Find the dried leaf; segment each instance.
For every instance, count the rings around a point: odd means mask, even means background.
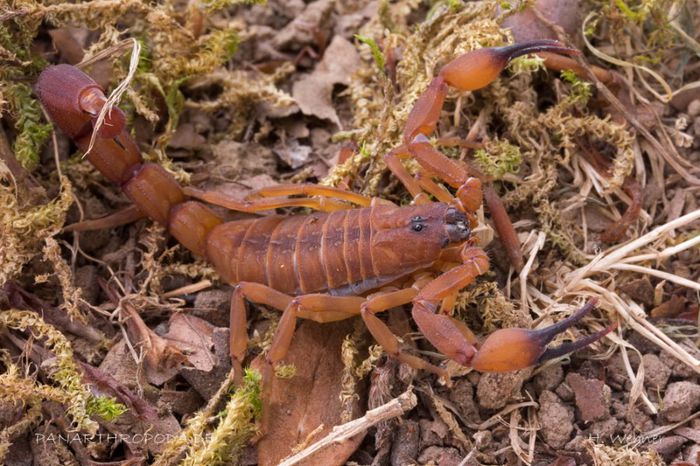
[[[160,336],[147,327],[134,307],[128,303],[124,303],[122,307],[128,335],[133,346],[139,349],[143,354],[143,360],[146,378],[152,385],[161,385],[175,376],[188,359],[175,344]]]
[[[310,115],[329,120],[340,128],[341,124],[332,102],[332,92],[335,84],[341,84],[348,85],[353,74],[359,67],[361,63],[360,57],[354,46],[347,40],[339,36],[335,36],[324,54],[323,58],[312,73],[302,78],[293,85],[292,95],[304,114]]]
[[[275,153],[293,169],[299,168],[308,162],[312,151],[310,146],[300,144],[297,140],[291,140],[285,144],[281,144],[275,148]]]
[[[288,379],[274,378],[270,392],[270,403],[262,408],[268,410],[270,422],[267,434],[258,443],[258,461],[261,466],[275,465],[293,452],[294,447],[309,440],[313,442],[326,436],[333,427],[342,423],[343,405],[340,400],[341,385],[339,375],[342,371],[341,348],[344,337],[353,330],[351,322],[346,321],[330,324],[321,324],[305,321],[297,329],[288,355],[283,362],[293,364],[296,370],[294,377]],[[363,440],[361,435],[321,451],[300,464],[342,465]],[[353,417],[357,417],[360,401],[355,401]],[[323,426],[311,439],[306,438],[323,424]]]

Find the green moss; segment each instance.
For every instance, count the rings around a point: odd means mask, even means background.
[[[267,2],[267,0],[205,0],[202,2],[205,11],[209,13],[214,11],[223,9],[242,4],[263,4]]]
[[[191,446],[187,456],[181,464],[186,466],[203,465],[236,464],[236,460],[246,443],[255,431],[255,418],[260,415],[262,408],[262,402],[260,390],[261,376],[255,370],[247,369],[245,372],[242,385],[234,390],[224,409],[215,416],[219,421],[217,426],[208,437],[208,441],[203,445]]]
[[[87,385],[83,384],[81,374],[73,358],[73,353],[70,343],[62,333],[52,326],[46,323],[38,314],[28,311],[9,310],[0,313],[0,326],[18,330],[30,332],[35,339],[45,339],[44,345],[52,351],[55,355],[54,369],[50,377],[70,401],[66,410],[72,419],[76,429],[94,434],[98,427],[97,423],[89,418],[89,411],[88,406],[93,398]]]
[[[51,133],[52,128],[51,124],[44,122],[41,108],[39,102],[33,97],[31,88],[27,85],[22,83],[18,83],[8,87],[6,94],[10,105],[10,111],[15,118],[15,126],[18,133],[14,143],[13,148],[16,157],[23,167],[29,170],[33,169],[38,165],[40,152],[44,143]]]
[[[544,59],[536,55],[526,55],[514,59],[509,63],[508,68],[511,72],[515,74],[524,73],[532,73],[541,69],[544,69]]]
[[[284,379],[288,379],[292,378],[296,375],[297,369],[295,365],[291,364],[280,364],[275,367],[275,376]]]
[[[514,145],[505,140],[497,140],[487,142],[484,148],[476,150],[474,154],[475,159],[484,173],[495,179],[502,179],[505,174],[517,172],[522,162],[522,155],[519,147]]]
[[[385,58],[383,54],[375,40],[369,37],[364,36],[359,34],[355,34],[354,37],[360,42],[369,46],[373,57],[374,62],[376,66],[382,75],[385,73]]]
[[[592,84],[579,78],[577,74],[570,70],[565,70],[561,72],[561,79],[570,84],[571,84],[571,93],[569,94],[569,98],[574,104],[586,105],[592,95]]]
[[[104,396],[94,396],[87,402],[87,412],[91,415],[96,415],[107,421],[113,421],[127,411],[127,407],[123,404],[118,402],[115,398]]]

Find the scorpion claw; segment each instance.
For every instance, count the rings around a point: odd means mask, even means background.
[[[542,354],[536,362],[539,364],[547,361],[581,349],[598,340],[612,331],[619,325],[615,323],[606,328],[597,332],[575,341],[565,343],[553,348],[547,348]]]
[[[548,52],[566,55],[579,55],[580,51],[566,47],[556,40],[536,40],[507,46],[478,49],[458,57],[443,67],[439,74],[448,85],[466,91],[476,90],[485,87],[495,80],[511,59],[531,53]]]
[[[547,348],[547,344],[556,336],[575,324],[595,307],[596,300],[592,299],[583,307],[571,316],[546,328],[535,330],[516,328],[507,328],[496,331],[486,339],[472,359],[471,366],[480,371],[493,372],[504,372],[521,369],[537,364],[580,349],[603,337],[615,328],[616,324],[576,341],[565,343],[554,348]]]

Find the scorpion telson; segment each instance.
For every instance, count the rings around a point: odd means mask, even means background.
[[[458,293],[490,268],[488,257],[470,238],[483,197],[481,180],[470,175],[465,165],[438,152],[426,137],[435,129],[449,85],[462,90],[475,90],[492,82],[511,58],[525,53],[546,51],[568,55],[579,53],[554,41],[535,41],[513,46],[481,49],[462,55],[445,66],[418,99],[405,125],[402,145],[384,156],[388,167],[413,196],[414,204],[400,207],[381,199],[372,199],[343,189],[314,185],[279,185],[257,190],[241,201],[219,193],[181,187],[164,168],[144,161],[137,146],[124,126],[123,112],[115,108],[106,130],[100,130],[88,159],[105,177],[119,185],[137,207],[117,220],[148,217],[164,225],[175,238],[194,253],[208,259],[223,279],[234,285],[230,317],[230,352],[239,382],[248,344],[246,300],[272,307],[283,312],[263,368],[263,394],[271,382],[274,366],[286,356],[298,317],[326,323],[360,315],[372,335],[388,354],[416,368],[430,371],[448,379],[447,371],[407,352],[377,313],[411,303],[413,320],[429,342],[447,357],[481,371],[514,371],[583,347],[607,334],[613,327],[550,350],[546,344],[594,308],[591,302],[573,316],[545,329],[504,329],[496,331],[479,344],[464,323],[450,316]],[[66,64],[45,69],[35,88],[51,119],[85,151],[94,128],[94,117],[105,100],[101,88],[83,72]],[[289,216],[275,215],[226,223],[201,201],[253,214],[282,207],[306,207],[316,211],[310,214]],[[416,176],[408,172],[401,161],[413,158],[419,166]],[[90,228],[112,226],[117,222],[110,219],[90,222]],[[437,177],[456,193],[434,181]]]

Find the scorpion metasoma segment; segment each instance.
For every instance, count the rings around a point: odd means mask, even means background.
[[[413,205],[400,207],[386,201],[335,188],[312,185],[280,185],[256,191],[244,200],[232,199],[222,194],[181,187],[170,174],[157,164],[144,163],[136,144],[125,129],[123,112],[115,108],[109,113],[86,158],[110,180],[118,184],[136,206],[116,220],[121,221],[146,216],[162,224],[183,246],[212,262],[220,275],[235,287],[231,302],[231,356],[239,376],[248,343],[245,300],[266,305],[284,312],[266,358],[264,379],[269,383],[272,366],[286,356],[298,317],[326,323],[360,315],[376,340],[391,355],[412,366],[446,376],[446,371],[402,350],[399,341],[376,313],[412,302],[412,316],[427,340],[449,358],[480,371],[513,371],[579,349],[602,337],[611,328],[549,350],[546,345],[593,308],[592,301],[566,320],[540,330],[509,328],[494,332],[480,345],[466,325],[450,316],[458,292],[490,268],[487,254],[475,245],[470,233],[482,198],[481,180],[470,176],[465,166],[444,156],[429,144],[428,137],[434,130],[449,86],[471,91],[487,85],[495,79],[511,58],[533,52],[546,51],[570,55],[578,53],[553,41],[538,41],[503,47],[482,49],[460,56],[445,66],[417,101],[406,122],[402,146],[386,155],[387,165],[414,197]],[[35,89],[52,120],[84,151],[89,144],[96,117],[107,99],[95,82],[76,67],[58,64],[43,71]],[[250,213],[298,205],[317,211],[308,215],[285,216],[275,215],[226,223],[200,201]],[[405,169],[400,160],[413,157],[421,167],[415,178]],[[432,180],[438,178],[457,191],[455,195]],[[90,226],[104,226],[112,220],[92,222]]]

